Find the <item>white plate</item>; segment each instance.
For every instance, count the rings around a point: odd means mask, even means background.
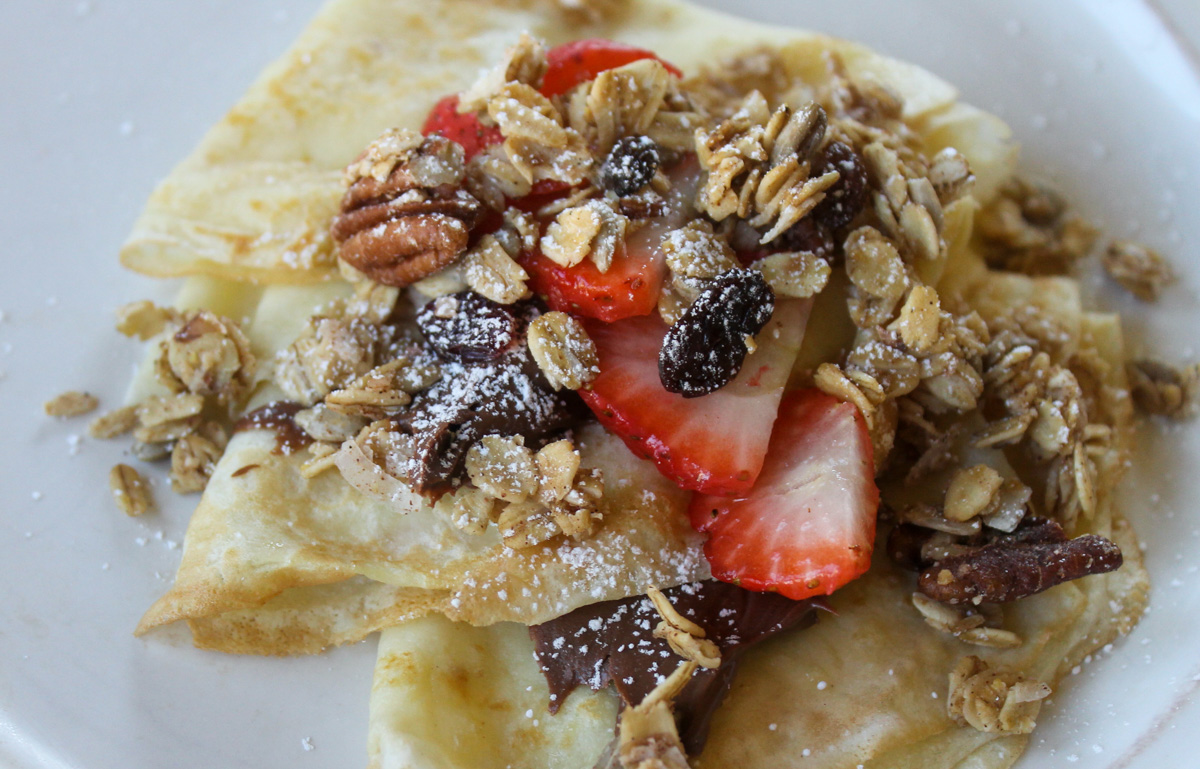
[[[143,609],[166,588],[174,572],[190,505],[158,486],[164,512],[136,521],[117,514],[106,490],[107,469],[122,457],[120,446],[78,439],[84,420],[57,423],[39,415],[42,401],[65,388],[85,388],[116,405],[139,351],[110,332],[113,308],[137,297],[169,298],[173,289],[120,271],[114,254],[153,185],[185,154],[267,62],[283,50],[318,5],[317,0],[212,0],[202,3],[147,3],[136,0],[10,0],[0,5],[0,265],[0,407],[2,418],[0,510],[0,765],[18,767],[362,767],[374,642],[317,657],[285,660],[230,657],[194,650],[183,631],[136,640],[129,633]],[[1133,235],[1172,254],[1185,278],[1154,311],[1098,285],[1099,301],[1126,313],[1133,346],[1178,360],[1197,358],[1200,221],[1193,202],[1200,191],[1200,88],[1193,59],[1148,5],[1131,0],[963,3],[956,0],[763,1],[738,5],[747,16],[824,30],[926,66],[961,87],[964,98],[1009,120],[1025,147],[1024,165],[1055,181],[1087,213],[1117,235]],[[1128,508],[1145,542],[1154,583],[1153,610],[1137,630],[1069,680],[1046,709],[1024,766],[1171,767],[1200,747],[1200,707],[1192,696],[1200,681],[1200,521],[1195,463],[1200,432],[1149,429],[1127,494]],[[1200,30],[1191,0],[1171,0],[1177,30]]]

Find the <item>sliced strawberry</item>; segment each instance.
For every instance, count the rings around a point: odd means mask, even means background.
[[[692,526],[710,535],[704,547],[715,578],[753,590],[774,591],[796,600],[830,593],[866,572],[870,565],[879,496],[874,477],[872,445],[863,419],[857,408],[812,388],[789,393],[781,404],[762,471],[750,492],[740,500],[697,494],[690,506]]]
[[[663,228],[647,225],[627,239],[623,255],[618,255],[606,272],[602,272],[588,259],[570,268],[560,266],[539,252],[532,252],[521,261],[530,276],[531,288],[544,297],[552,309],[609,322],[631,317],[647,315],[655,310],[666,271],[665,261],[659,246],[663,232]]]
[[[689,217],[700,175],[699,165],[694,155],[688,155],[667,171],[672,187],[666,199],[666,214],[648,221],[626,239],[623,253],[617,256],[606,272],[600,272],[589,258],[569,268],[558,265],[538,252],[527,254],[521,263],[529,274],[532,289],[544,297],[552,309],[609,322],[654,313],[667,269],[661,247],[662,235],[679,225]]]
[[[642,59],[657,59],[677,78],[682,74],[679,69],[660,59],[651,51],[605,39],[595,38],[575,41],[554,47],[547,52],[547,69],[540,92],[550,97],[564,93],[576,85],[595,78],[599,73]]]
[[[459,144],[464,148],[465,158],[470,159],[487,147],[502,141],[500,130],[497,126],[486,127],[481,124],[474,113],[458,113],[459,95],[450,95],[438,101],[429,114],[422,128],[422,133],[426,134],[437,133]]]
[[[758,349],[746,359],[738,376],[726,386],[705,396],[687,399],[667,391],[659,380],[658,355],[667,327],[657,315],[626,319],[609,325],[590,320],[585,325],[598,350],[600,374],[589,389],[579,393],[607,429],[620,436],[635,454],[653,460],[660,472],[683,488],[714,494],[747,493],[762,469],[773,424],[788,375],[800,346],[812,301],[804,300],[779,300],[771,319],[757,337]]]

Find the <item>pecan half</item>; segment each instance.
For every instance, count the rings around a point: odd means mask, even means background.
[[[919,591],[936,600],[951,604],[970,602],[1004,603],[1038,593],[1062,583],[1093,574],[1105,573],[1119,568],[1123,561],[1120,549],[1112,542],[1100,536],[1090,534],[1066,541],[1039,541],[1039,537],[1032,537],[1033,541],[1000,541],[967,553],[943,559],[923,570],[919,580]]]
[[[462,188],[464,172],[462,147],[436,134],[422,138],[410,132],[389,132],[373,143],[347,171],[349,185],[342,201],[341,212],[332,222],[331,235],[339,245],[341,259],[381,284],[405,287],[448,266],[468,248],[470,232],[481,216],[482,206],[476,198]]]

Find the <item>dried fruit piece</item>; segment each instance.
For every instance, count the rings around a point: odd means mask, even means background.
[[[478,361],[491,360],[503,354],[519,339],[520,319],[510,306],[494,302],[472,291],[464,291],[439,297],[428,303],[417,313],[416,321],[424,337],[440,355],[451,360]]]
[[[813,209],[812,217],[816,222],[832,231],[839,230],[852,222],[863,208],[867,200],[868,184],[868,174],[862,159],[849,145],[839,141],[833,141],[826,146],[814,162],[813,177],[820,177],[832,171],[838,172],[839,180],[826,190],[824,199]]]
[[[616,142],[600,169],[600,182],[605,189],[621,197],[635,194],[651,181],[661,165],[661,155],[657,144],[649,136],[627,136]]]
[[[748,350],[747,339],[758,333],[770,318],[774,308],[774,294],[761,273],[749,270],[731,270],[714,279],[668,331],[659,356],[659,373],[663,386],[669,391],[688,397],[699,397],[723,387],[739,373]]]

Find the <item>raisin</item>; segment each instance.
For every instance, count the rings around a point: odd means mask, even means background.
[[[800,251],[811,252],[822,258],[830,259],[835,256],[836,244],[832,234],[826,225],[810,216],[802,219],[783,233],[777,243],[780,250],[795,252]]]
[[[730,270],[720,275],[701,291],[696,300],[667,332],[659,356],[659,377],[667,390],[688,397],[698,397],[714,391],[731,381],[740,371],[747,352],[745,337],[758,333],[770,318],[774,308],[774,294],[759,272],[750,270]]]
[[[600,169],[600,182],[605,189],[621,197],[634,194],[651,181],[661,164],[660,152],[656,143],[648,136],[629,136],[621,139],[615,144]]]
[[[519,341],[523,320],[509,307],[492,301],[474,292],[466,291],[439,297],[426,304],[417,314],[416,321],[427,341],[446,360],[478,361],[492,360],[503,354]]]
[[[869,179],[863,161],[851,147],[844,143],[835,141],[828,144],[821,152],[815,161],[813,175],[818,177],[832,170],[839,171],[840,178],[814,210],[812,216],[819,224],[831,231],[836,231],[850,224],[865,206]]]

